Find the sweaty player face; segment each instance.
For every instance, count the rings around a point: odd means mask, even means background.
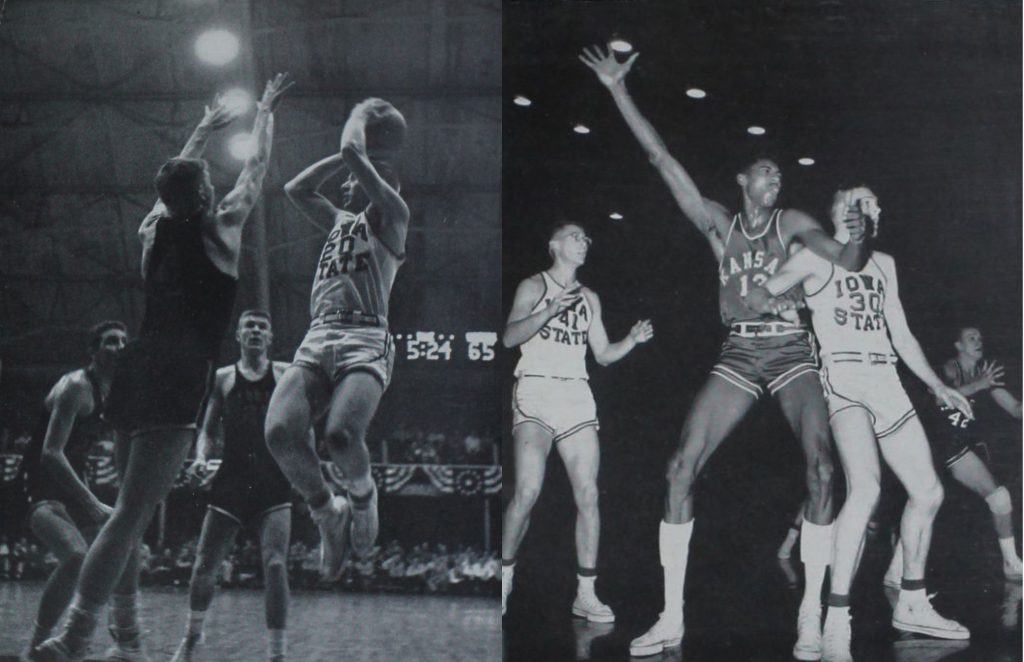
[[[737,179],[749,199],[756,204],[765,207],[773,207],[781,189],[782,176],[779,167],[771,160],[761,159],[750,166],[745,173],[740,174]]]
[[[265,318],[261,316],[245,316],[240,320],[237,334],[237,338],[243,350],[251,350],[266,351],[272,340],[272,332],[270,322]]]
[[[573,264],[582,265],[585,261],[592,239],[578,226],[570,225],[561,229],[551,242],[552,249],[554,254]]]
[[[981,359],[983,355],[983,339],[979,330],[974,328],[966,328],[962,330],[960,340],[956,345],[959,350],[969,357],[975,360]]]

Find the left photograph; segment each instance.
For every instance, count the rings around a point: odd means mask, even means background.
[[[501,321],[501,9],[499,0],[409,3],[290,0],[59,0],[0,4],[0,312],[0,661],[155,660],[473,660],[501,660],[500,575],[501,383],[494,355]]]

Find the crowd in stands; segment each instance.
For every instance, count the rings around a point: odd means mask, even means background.
[[[396,540],[375,549],[372,555],[362,561],[350,556],[339,583],[323,584],[319,577],[319,548],[296,540],[290,547],[288,560],[290,583],[295,588],[352,591],[382,591],[471,594],[495,594],[499,587],[500,563],[496,552],[487,552],[475,547],[421,543],[405,549]],[[174,547],[165,547],[154,552],[143,546],[141,579],[142,585],[166,585],[187,586],[195,557],[197,540],[193,539]],[[55,557],[27,538],[22,537],[12,541],[0,537],[0,580],[44,580],[56,564]],[[220,586],[256,588],[262,587],[259,549],[253,540],[247,538],[226,557],[218,577]]]

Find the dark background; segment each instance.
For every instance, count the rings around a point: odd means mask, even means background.
[[[780,206],[804,209],[830,230],[827,216],[832,194],[840,184],[867,183],[879,195],[883,213],[878,248],[895,255],[909,323],[934,364],[951,357],[958,323],[978,325],[986,337],[986,354],[1003,359],[1018,397],[1021,348],[1021,5],[1014,2],[878,2],[763,3],[505,3],[503,18],[503,287],[506,314],[518,281],[549,266],[545,248],[551,225],[561,218],[583,223],[595,241],[579,279],[599,292],[611,340],[620,339],[636,319],[652,318],[656,339],[611,368],[590,367],[602,428],[601,500],[603,519],[599,592],[620,614],[612,659],[653,621],[662,602],[656,532],[664,493],[664,469],[693,396],[706,379],[724,335],[717,308],[716,264],[707,244],[682,214],[593,73],[576,59],[582,48],[621,35],[641,53],[626,81],[632,97],[706,196],[735,211],[742,200],[733,175],[745,159],[764,154],[775,158],[784,172]],[[773,404],[762,403],[705,468],[697,493],[697,523],[687,589],[687,639],[712,638],[730,626],[747,647],[714,649],[706,659],[785,659],[794,637],[795,597],[785,597],[782,578],[767,567],[803,494],[803,456]],[[568,608],[573,592],[572,496],[560,462],[554,458],[521,553],[506,631],[509,659],[569,659]],[[945,514],[966,507],[976,523],[968,534],[989,555],[996,548],[985,507],[956,486],[947,486],[949,496],[936,533],[936,546],[950,532]],[[1019,504],[1020,428],[1004,416],[994,421],[996,474],[1009,483]],[[514,484],[511,452],[505,454],[506,497]],[[688,87],[704,88],[708,98],[693,101],[684,94]],[[510,375],[518,352],[504,352],[505,374]],[[751,136],[744,130],[753,123],[767,128],[766,136]],[[511,103],[520,93],[534,102],[526,109]],[[578,121],[593,130],[587,136],[571,131]],[[950,565],[929,569],[939,583]],[[810,168],[795,163],[805,155],[818,161]],[[906,374],[903,381],[913,392],[916,380]]]

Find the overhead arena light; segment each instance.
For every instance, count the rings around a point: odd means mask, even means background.
[[[228,142],[228,150],[232,157],[238,160],[243,161],[255,155],[257,146],[254,136],[249,132],[237,134],[231,137]]]
[[[815,164],[815,159],[808,157],[803,157],[798,159],[798,164],[805,166],[810,166]]]
[[[195,43],[195,53],[202,61],[215,66],[222,66],[234,60],[239,53],[240,43],[238,37],[232,32],[221,29],[215,29],[201,33]]]
[[[621,220],[623,219],[623,215],[617,212],[613,212],[609,214],[609,218],[613,220]]]
[[[707,96],[706,92],[700,88],[690,88],[685,91],[687,96],[693,99],[702,99]]]
[[[522,95],[518,95],[513,99],[513,103],[518,106],[524,107],[528,107],[532,105],[532,101],[528,98]]]
[[[590,129],[586,126],[582,124],[577,124],[573,127],[573,131],[579,134],[584,135],[590,133]]]
[[[246,113],[249,109],[253,101],[252,96],[245,90],[241,88],[232,88],[223,93],[220,97],[220,102],[234,115],[241,115]]]
[[[612,51],[619,53],[630,53],[633,49],[632,44],[625,40],[620,38],[616,38],[609,42],[609,46]]]
[[[754,135],[765,135],[766,131],[764,127],[754,125],[747,128],[747,133]]]

